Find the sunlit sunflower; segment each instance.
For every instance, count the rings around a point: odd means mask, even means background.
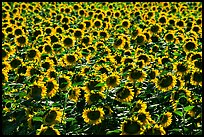
[[[174,34],[176,34],[172,31],[168,32],[167,34],[165,34],[164,38],[166,42],[173,42],[174,40]]]
[[[137,35],[136,39],[135,39],[137,44],[140,45],[144,45],[146,41],[146,36],[144,34],[141,34]]]
[[[175,73],[182,75],[188,73],[189,67],[189,63],[188,63],[184,61],[185,62],[177,62],[173,64],[173,70],[177,72]]]
[[[185,42],[185,44],[183,46],[184,51],[188,53],[189,51],[196,50],[198,45],[197,44],[195,41],[187,41],[189,42]]]
[[[115,39],[113,45],[114,48],[119,49],[124,46],[125,42],[125,39],[123,37],[119,37]]]
[[[150,30],[150,34],[157,33],[155,34],[159,34],[161,32],[161,28],[159,24],[152,24],[149,29]]]
[[[46,57],[46,59],[42,61],[41,60],[41,64],[40,62],[42,68],[43,68],[47,71],[49,69],[54,67],[54,61],[48,57]]]
[[[143,111],[138,111],[137,118],[138,116],[138,122],[139,120],[142,124],[143,125],[149,124],[149,123],[151,120],[151,116],[149,112]]]
[[[148,126],[146,130],[144,131],[144,135],[165,135],[166,133],[166,132],[162,126],[163,125],[154,124],[149,126]]]
[[[196,59],[198,60],[193,60],[192,63],[192,67],[198,69],[198,70],[202,70],[202,60],[200,59]]]
[[[128,79],[133,82],[137,81],[140,82],[144,81],[147,75],[146,72],[145,72],[141,69],[137,68],[139,69],[134,68],[129,71]]]
[[[157,79],[155,85],[156,83],[156,88],[158,88],[158,89],[163,91],[164,92],[168,91],[172,89],[173,89],[176,84],[176,77],[174,76],[169,72],[170,73],[165,74],[167,75],[161,76],[158,78]]]
[[[64,75],[66,74],[64,74],[60,76],[59,79],[59,89],[65,90],[66,89],[70,87],[71,87],[71,83],[70,76]]]
[[[98,101],[105,98],[105,95],[101,92],[96,92],[92,91],[88,93],[85,93],[84,98],[85,96],[85,99],[88,104],[89,105],[93,104],[94,102],[94,104],[98,102],[100,102]]]
[[[92,42],[92,37],[90,36],[84,36],[81,40],[82,43],[86,45],[90,45]]]
[[[99,28],[103,27],[102,26],[102,21],[98,19],[96,19],[93,23],[94,27]]]
[[[67,36],[68,37],[63,37],[62,42],[63,42],[63,46],[67,48],[73,47],[75,44],[75,39],[73,37]]]
[[[84,109],[83,112],[82,117],[83,117],[85,122],[92,125],[97,125],[101,123],[103,119],[105,114],[103,108],[99,108],[101,107],[97,108],[92,108]]]
[[[170,112],[165,112],[160,118],[160,124],[165,128],[169,126],[172,122],[172,113]]]
[[[11,63],[9,63],[12,69],[15,69],[19,67],[23,62],[23,60],[21,58],[17,57],[15,58],[14,58],[9,62]]]
[[[41,125],[41,128],[36,130],[36,135],[60,135],[60,133],[57,128],[56,130],[54,127],[54,125],[49,126],[45,126]]]
[[[71,88],[68,92],[68,98],[73,101],[76,102],[78,101],[79,97],[81,94],[80,93],[81,91],[79,87],[71,87]]]
[[[51,97],[55,96],[56,92],[57,93],[59,86],[57,82],[54,78],[48,78],[47,82],[46,80],[47,95],[47,96],[51,98]]]
[[[202,70],[194,70],[191,76],[190,83],[193,85],[198,86],[196,85],[202,86]]]
[[[134,102],[134,105],[132,109],[131,110],[132,113],[140,111],[146,111],[147,106],[146,102],[141,101],[143,100],[138,100],[138,102],[137,100],[135,104]]]
[[[28,50],[27,53],[27,57],[29,60],[38,61],[40,59],[41,55],[38,49],[32,48]]]
[[[132,118],[128,118],[128,119],[123,121],[121,124],[121,126],[120,126],[122,131],[121,135],[141,135],[143,130],[144,130],[144,127],[143,127],[141,122],[136,118],[138,117],[130,117]]]
[[[190,58],[190,61],[198,60],[202,60],[202,52],[192,52],[192,54],[189,54]]]
[[[185,83],[184,80],[181,79],[181,76],[178,76],[176,80],[176,85],[174,85],[180,88],[184,87]]]
[[[36,100],[43,99],[45,98],[47,93],[46,92],[47,89],[45,85],[44,86],[44,82],[39,82],[37,83],[36,81],[31,85],[29,90],[31,91],[29,92],[28,93],[28,98]]]
[[[119,87],[121,88],[117,90],[116,93],[116,98],[115,99],[120,102],[128,102],[132,100],[134,96],[134,93],[132,87],[129,87],[125,86],[123,87]]]
[[[104,78],[105,80],[106,78],[106,85],[109,87],[114,87],[120,84],[120,77],[118,73],[114,72],[112,74]]]
[[[62,114],[63,116],[62,111],[61,109],[56,107],[52,107],[49,111],[50,112],[47,112],[44,118],[44,124],[49,125],[51,125],[55,124],[60,123],[62,119]]]
[[[143,60],[146,66],[147,65],[149,64],[151,60],[149,59],[151,59],[149,55],[147,54],[142,54],[144,53],[140,54],[139,54],[139,50],[138,52],[139,56],[138,54],[137,56],[137,60]]]
[[[63,57],[64,61],[66,65],[72,65],[76,64],[77,60],[78,60],[77,55],[78,54],[65,54]]]
[[[53,68],[48,69],[45,73],[45,75],[49,77],[49,78],[53,78],[56,79],[58,74],[58,72]]]
[[[84,85],[83,90],[86,90],[84,91],[88,93],[91,92],[93,90],[97,90],[101,92],[103,92],[105,90],[105,86],[99,85],[98,84],[103,82],[100,80],[90,80],[86,82],[85,83],[85,87]]]
[[[132,38],[135,39],[137,36],[138,35],[142,33],[142,29],[138,27],[135,28],[134,27],[131,33]]]

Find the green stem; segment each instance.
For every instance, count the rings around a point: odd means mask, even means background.
[[[67,97],[68,93],[65,94],[65,99],[63,109],[63,113],[62,117],[61,122],[62,123],[65,111],[65,109],[67,102]]]
[[[184,111],[184,107],[182,107],[182,111],[183,115],[182,117],[183,125],[182,127],[183,135],[185,135],[185,117],[186,113]]]

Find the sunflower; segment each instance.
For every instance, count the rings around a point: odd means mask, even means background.
[[[160,34],[161,30],[161,29],[160,25],[156,24],[152,24],[149,29],[150,30],[150,34],[156,33],[154,34]]]
[[[146,36],[144,34],[141,34],[137,35],[136,39],[135,39],[137,44],[140,45],[144,45],[146,41]]]
[[[121,59],[122,65],[124,65],[134,62],[134,58],[130,56],[125,56]]]
[[[156,83],[156,87],[160,90],[164,91],[165,92],[170,90],[173,89],[176,84],[176,77],[174,76],[169,72],[170,73],[165,74],[167,75],[161,76],[158,78],[157,77]]]
[[[53,78],[56,79],[57,78],[57,74],[58,74],[55,69],[56,68],[52,68],[48,69],[45,73],[45,75],[49,77],[49,78]]]
[[[151,82],[154,82],[156,78],[159,74],[159,70],[155,69],[151,69],[148,74],[149,78]]]
[[[102,22],[101,20],[97,19],[96,19],[93,24],[95,26],[93,27],[100,28],[101,28],[103,23]]]
[[[28,98],[34,99],[35,100],[44,99],[45,98],[47,93],[46,92],[47,89],[45,85],[44,87],[44,82],[40,82],[38,83],[35,81],[30,87],[30,92],[28,94]]]
[[[166,132],[162,126],[163,125],[154,124],[153,125],[146,127],[148,128],[144,131],[144,135],[165,135],[166,133]]]
[[[132,113],[142,111],[140,112],[145,111],[146,111],[147,106],[146,102],[141,101],[143,100],[137,100],[139,101],[135,101],[137,102],[133,104],[135,104],[131,110]]]
[[[110,75],[111,76],[105,77],[106,81],[106,85],[109,87],[115,87],[120,84],[120,77],[118,73],[114,72]]]
[[[197,44],[195,41],[188,41],[187,43],[187,40],[183,46],[184,51],[188,53],[189,51],[196,50],[198,45]]]
[[[174,32],[172,31],[168,32],[164,37],[164,38],[166,42],[173,42],[174,40]]]
[[[130,117],[132,118],[128,118],[128,119],[123,121],[121,124],[121,128],[122,132],[121,135],[141,135],[143,130],[144,130],[144,127],[143,127],[141,122],[139,121],[137,117]]]
[[[202,60],[202,52],[192,52],[194,53],[190,55],[190,61],[198,60]]]
[[[137,52],[137,55],[138,53],[139,55],[138,54],[137,57],[138,62],[139,60],[143,60],[146,66],[147,65],[149,64],[151,60],[150,61],[150,56],[146,54],[141,54],[139,52],[139,49]]]
[[[150,116],[149,112],[143,111],[138,111],[137,118],[138,116],[138,122],[139,120],[142,124],[143,125],[149,124],[149,123],[151,120],[151,114]]]
[[[31,66],[27,66],[27,70],[26,71],[25,76],[30,77],[31,77],[36,74],[36,75],[40,75],[41,73],[42,72],[38,70],[38,67],[34,67],[34,64],[31,64]]]
[[[119,49],[124,46],[125,42],[125,39],[123,37],[119,37],[115,39],[113,45],[114,48],[118,49],[119,47]]]
[[[122,27],[129,29],[128,28],[130,27],[130,21],[126,19],[122,20],[122,25],[121,23]]]
[[[85,93],[84,98],[85,96],[85,99],[88,104],[89,105],[93,104],[94,102],[94,104],[98,102],[100,102],[98,101],[105,98],[105,95],[101,92],[96,92],[92,91],[88,93]]]
[[[76,102],[78,101],[79,97],[81,94],[80,93],[81,91],[79,87],[71,87],[71,88],[68,92],[68,98],[73,101]]]
[[[202,86],[202,70],[194,70],[192,73],[190,81],[191,84],[197,86],[197,85]]]
[[[63,58],[66,65],[72,65],[76,64],[77,60],[78,60],[77,55],[78,54],[65,54]]]
[[[32,48],[28,50],[26,55],[29,60],[38,61],[40,59],[41,55],[41,54],[38,49],[34,48]]]
[[[69,87],[71,87],[71,82],[70,77],[65,75],[66,74],[64,74],[60,76],[59,79],[59,88],[63,90]]]
[[[57,93],[59,86],[57,82],[54,78],[48,78],[47,82],[46,80],[47,95],[47,96],[51,98],[51,97],[55,96],[56,92]]]
[[[53,51],[53,47],[49,44],[46,43],[43,47],[43,49],[42,53],[51,53]]]
[[[142,33],[142,29],[138,27],[135,28],[134,27],[131,33],[132,38],[135,39],[137,36],[138,35]]]
[[[129,77],[127,78],[131,81],[135,82],[136,81],[140,82],[144,81],[147,75],[142,69],[136,69],[134,68],[129,71],[129,76],[128,74]]]
[[[158,64],[163,64],[164,65],[168,63],[171,63],[172,61],[171,57],[170,59],[168,55],[164,55],[164,56],[158,58]]]
[[[101,85],[97,86],[97,85],[103,81],[100,80],[90,80],[86,82],[85,83],[85,87],[81,88],[84,90],[86,90],[84,91],[88,93],[91,92],[93,90],[97,90],[101,92],[103,92],[105,89],[105,87]]]
[[[183,74],[187,74],[189,69],[188,66],[190,65],[186,62],[177,62],[173,64],[173,70],[177,72],[177,74],[181,74],[182,75]]]
[[[165,128],[169,126],[172,122],[172,113],[170,112],[165,112],[160,118],[160,124]]]
[[[2,70],[2,83],[4,83],[8,82],[8,72],[4,70]]]
[[[200,59],[196,60],[193,60],[192,63],[192,67],[198,69],[198,70],[202,70],[202,60]]]
[[[82,38],[84,35],[83,31],[80,29],[75,29],[74,32],[74,37],[77,38]]]
[[[56,107],[52,107],[49,111],[50,112],[47,112],[43,120],[44,120],[44,124],[48,125],[52,125],[55,124],[60,123],[63,118],[62,117],[63,113],[62,115],[62,110],[61,109]]]
[[[123,87],[119,87],[121,88],[117,90],[116,93],[116,98],[115,99],[120,102],[128,102],[132,100],[134,96],[134,93],[132,87],[129,87],[125,86]]]
[[[16,69],[17,68],[23,63],[22,59],[21,59],[18,57],[14,58],[9,62],[11,63],[9,63],[12,69]]]
[[[92,125],[97,125],[101,123],[104,118],[105,113],[104,112],[103,108],[99,108],[101,107],[97,108],[92,108],[84,109],[83,112],[82,117],[83,117],[85,122]]]
[[[63,46],[67,48],[73,47],[75,44],[75,39],[73,37],[67,36],[65,37],[63,37],[62,42],[63,42]]]
[[[60,133],[56,128],[55,130],[54,125],[49,126],[45,126],[45,128],[42,124],[40,129],[37,129],[36,134],[37,135],[60,135]]]

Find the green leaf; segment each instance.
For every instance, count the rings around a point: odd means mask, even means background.
[[[182,117],[183,115],[184,114],[180,111],[174,111],[174,113]]]
[[[94,87],[101,87],[105,85],[105,83],[99,83]]]
[[[119,134],[121,131],[119,129],[115,129],[117,130],[109,131],[105,134],[107,135],[116,134]]]
[[[76,119],[71,117],[72,118],[68,118],[67,121],[67,122],[76,121]]]
[[[122,76],[126,76],[129,71],[127,71],[123,73]]]
[[[184,112],[185,110],[186,112],[191,110],[195,107],[193,106],[188,106],[184,108]]]
[[[32,120],[34,121],[38,121],[43,122],[43,121],[42,117],[33,117]]]
[[[19,97],[23,97],[27,95],[28,94],[24,92],[20,92],[19,95]]]
[[[181,55],[177,52],[174,52],[173,54],[174,56],[178,56]]]

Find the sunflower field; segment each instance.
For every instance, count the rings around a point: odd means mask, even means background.
[[[2,2],[2,121],[2,131],[4,135],[180,135],[202,135],[202,129],[202,6],[202,2]]]

